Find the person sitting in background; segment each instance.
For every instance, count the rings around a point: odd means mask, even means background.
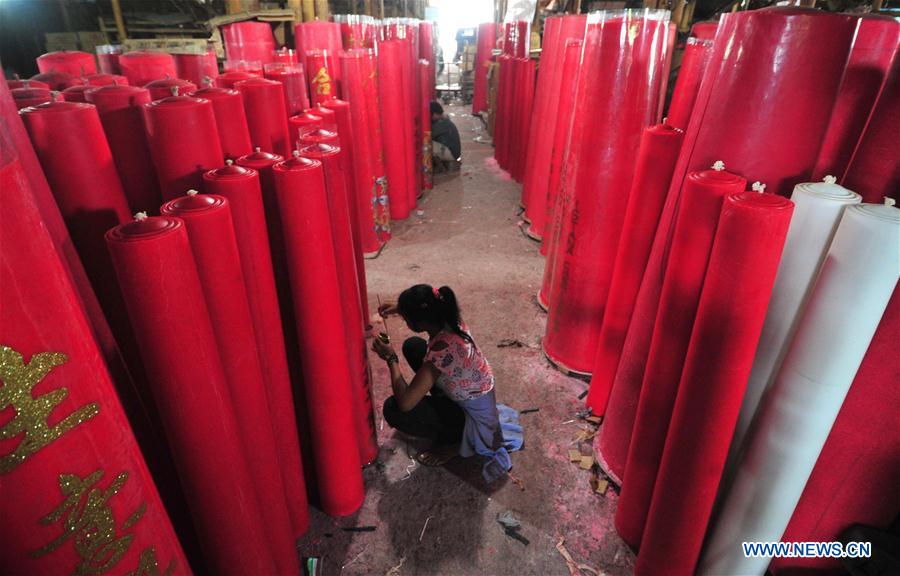
[[[431,121],[431,132],[433,152],[433,167],[442,169],[435,172],[443,172],[459,169],[461,161],[461,144],[458,130],[451,120],[444,115],[443,107],[436,101],[432,101],[430,105]]]
[[[383,407],[384,420],[392,427],[413,436],[431,439],[434,444],[431,449],[417,455],[418,461],[427,466],[440,466],[458,454],[463,457],[482,456],[482,476],[489,483],[505,475],[512,465],[509,452],[520,449],[523,443],[522,430],[518,423],[518,413],[513,409],[496,402],[494,377],[490,365],[461,319],[455,295],[449,287],[434,288],[423,283],[402,291],[396,304],[386,302],[377,310],[384,317],[398,313],[413,332],[426,332],[430,338],[410,337],[403,343],[402,353],[416,375],[408,383],[400,369],[398,356],[389,342],[376,338],[372,348],[389,366],[393,395],[386,400]]]

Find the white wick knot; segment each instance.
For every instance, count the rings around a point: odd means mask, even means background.
[[[177,86],[171,86],[170,89],[172,96],[178,96],[179,94],[179,86],[175,85]]]
[[[198,191],[194,189],[191,189],[187,191],[186,195],[189,196],[194,196],[198,194],[199,193]]]
[[[889,197],[885,196],[887,197],[884,197],[884,205],[887,206],[895,206],[897,201],[893,198]]]
[[[723,161],[719,160],[712,165],[712,169],[718,171],[722,171],[725,169],[725,165]]]
[[[257,153],[261,152],[261,147],[256,147],[255,146],[254,151]]]
[[[758,181],[757,181],[752,184],[751,189],[756,192],[760,193],[764,193],[766,188],[766,184],[764,184]]]
[[[829,184],[835,184],[837,180],[834,176],[830,175],[826,175],[823,179],[823,182]]]
[[[300,151],[298,150],[294,150],[293,149],[292,154],[295,157],[299,157],[300,155]]]
[[[134,220],[139,222],[147,219],[148,215],[146,211],[141,211],[143,212],[138,212],[134,214]]]
[[[225,162],[226,166],[232,166],[234,162],[232,159],[226,159]]]

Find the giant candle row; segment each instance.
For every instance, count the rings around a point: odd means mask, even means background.
[[[897,189],[898,159],[888,135],[898,130],[900,24],[889,18],[833,14],[801,9],[768,9],[728,15],[719,23],[697,23],[688,41],[666,122],[659,125],[661,77],[666,75],[666,13],[646,11],[552,18],[545,22],[542,60],[530,119],[520,114],[530,95],[519,58],[502,54],[494,136],[496,161],[518,181],[523,177],[517,134],[528,134],[522,198],[529,236],[542,241],[547,260],[539,301],[549,314],[543,352],[562,370],[593,376],[586,405],[605,418],[595,447],[601,467],[622,489],[615,524],[625,541],[638,550],[637,574],[763,573],[770,560],[744,558],[741,541],[777,541],[787,531],[792,540],[836,540],[839,530],[858,520],[885,526],[900,510],[887,494],[893,468],[883,450],[853,431],[867,405],[876,421],[889,419],[890,403],[872,407],[853,389],[864,387],[889,395],[891,371],[867,346],[883,350],[895,313],[874,333],[893,293],[898,275],[898,209],[876,204]],[[865,450],[866,487],[844,492],[823,518],[815,510],[838,498],[829,491],[838,468],[817,458],[823,449],[847,462],[853,441]],[[846,404],[841,407],[858,367],[870,380],[857,379]],[[788,569],[800,562],[783,559],[772,566]],[[823,567],[835,560],[820,559],[802,565]],[[711,510],[718,499],[720,512],[714,523]],[[506,26],[504,41],[517,36]],[[617,31],[629,29],[628,43]]]

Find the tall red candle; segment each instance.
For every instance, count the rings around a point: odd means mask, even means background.
[[[376,253],[389,238],[390,228],[388,200],[383,166],[380,119],[377,109],[377,74],[372,51],[360,49],[346,52],[341,56],[348,102],[354,129],[354,141],[356,198],[363,251],[367,253]]]
[[[62,72],[50,71],[52,72],[40,73],[31,77],[31,80],[41,82],[47,84],[51,90],[63,90],[75,76]]]
[[[145,134],[142,107],[151,101],[149,91],[144,88],[111,85],[90,90],[86,96],[89,103],[93,104],[96,108],[112,153],[114,163],[132,212],[145,211],[155,213],[161,201],[160,190],[155,168],[151,159],[149,145]]]
[[[281,86],[279,82],[258,78],[239,82],[235,86],[241,94],[243,99],[252,145],[280,155],[287,155],[291,149],[287,125],[287,120],[284,114],[284,100]]]
[[[405,122],[401,119],[408,113],[402,76],[402,62],[406,55],[406,47],[401,40],[389,40],[379,43],[378,71],[379,77],[378,86],[386,172],[390,205],[390,218],[395,219],[406,219],[410,211],[408,182],[407,177],[407,163],[411,160],[406,146]]]
[[[574,78],[564,78],[563,73],[566,44],[570,39],[583,39],[586,20],[582,15],[547,18],[545,26],[540,66],[536,82],[534,101],[530,122],[534,128],[528,133],[528,143],[523,182],[523,194],[525,198],[526,214],[530,223],[527,233],[533,238],[542,239],[545,231],[548,199],[548,189],[553,143],[559,111],[563,83],[573,82]]]
[[[298,54],[301,58],[305,58],[306,52],[314,50],[324,50],[333,51],[336,55],[343,47],[340,23],[316,20],[295,25],[295,47]]]
[[[215,78],[215,86],[222,88],[235,88],[235,84],[242,81],[259,77],[259,75],[243,71],[226,71],[225,73],[221,74]]]
[[[266,22],[246,21],[229,24],[222,28],[223,43],[228,60],[243,60],[258,61],[266,63],[273,61],[276,47],[274,36],[270,24]]]
[[[744,178],[724,170],[708,170],[689,174],[685,182],[670,249],[669,260],[661,292],[658,315],[654,329],[624,473],[621,496],[615,519],[616,529],[628,544],[636,548],[641,540],[675,401],[712,247],[724,197],[744,190],[747,184]]]
[[[121,55],[119,59],[121,74],[127,77],[131,85],[138,86],[143,86],[152,81],[169,77],[173,78],[177,77],[174,58],[169,54],[164,52],[140,51],[133,51]]]
[[[13,79],[11,80],[6,80],[7,87],[10,89],[25,88],[34,88],[50,90],[50,84],[36,80],[24,79]]]
[[[280,82],[282,86],[286,115],[290,117],[300,113],[309,106],[309,99],[306,79],[302,65],[275,64],[266,65],[264,75],[266,79]]]
[[[209,100],[184,96],[173,96],[144,105],[143,110],[148,141],[160,184],[160,189],[163,201],[180,196],[190,189],[202,189],[202,172],[223,165],[224,161],[212,105]]]
[[[100,70],[102,73],[117,74],[121,74],[121,69],[119,65],[119,58],[122,53],[122,45],[104,45],[96,46],[96,52]]]
[[[422,94],[426,101],[434,100],[434,79],[436,74],[435,57],[434,27],[433,22],[425,20],[418,23],[419,37],[419,47],[418,58],[426,60],[425,70],[422,74],[422,79],[427,81],[426,85],[428,87],[423,90]],[[426,115],[422,118],[428,119],[431,115]]]
[[[520,107],[517,116],[518,131],[516,136],[517,148],[515,171],[517,179],[520,183],[524,181],[526,166],[528,144],[531,125],[533,101],[535,93],[535,82],[536,62],[529,58],[519,62],[521,82],[518,97],[520,101]],[[542,131],[544,127],[540,126],[536,131]]]
[[[288,514],[262,369],[255,338],[252,318],[242,272],[239,253],[228,200],[220,196],[196,195],[182,196],[162,205],[161,215],[181,218],[184,222],[223,368],[247,465],[276,567],[279,573],[298,573],[299,567],[293,541],[293,532]]]
[[[429,190],[433,188],[433,164],[431,126],[430,104],[434,91],[432,79],[432,72],[430,64],[426,59],[419,60],[420,92],[418,103],[422,120],[422,131],[419,146],[419,169],[421,173],[423,190]]]
[[[257,349],[263,371],[265,395],[267,399],[287,505],[295,538],[305,533],[309,525],[308,505],[289,374],[265,215],[258,171],[231,164],[229,160],[229,165],[204,173],[206,191],[227,198],[232,209],[233,222],[244,283],[250,309]]]
[[[338,134],[333,131],[320,128],[313,128],[300,132],[298,140],[301,145],[320,144],[328,144],[334,146],[339,146],[339,141]]]
[[[553,144],[548,185],[548,193],[546,211],[547,232],[542,239],[541,253],[547,257],[541,287],[537,295],[537,303],[545,312],[549,307],[549,296],[556,255],[555,246],[558,244],[562,226],[562,216],[569,202],[569,198],[563,185],[562,172],[567,165],[566,154],[571,126],[571,120],[580,65],[582,46],[582,40],[570,40],[566,45],[566,52],[563,65],[564,69],[563,75],[566,80],[561,93],[556,125],[553,136]]]
[[[664,57],[667,11],[645,11],[638,14],[627,13],[624,17],[601,12],[588,21],[585,37],[583,63],[576,96],[568,154],[574,161],[571,180],[566,181],[572,200],[562,217],[561,242],[557,246],[549,300],[550,308],[543,350],[555,364],[576,372],[589,373],[592,367],[628,197],[624,191],[630,188],[643,130],[657,119],[660,77],[658,69]],[[626,29],[632,42],[623,46],[620,38]],[[621,88],[614,91],[615,97],[609,97],[610,82]],[[607,120],[612,117],[618,118],[614,124]]]
[[[61,95],[66,102],[86,102],[85,92],[93,88],[94,87],[85,84],[79,85],[71,86],[62,91]]]
[[[321,102],[315,106],[306,110],[306,112],[316,115],[322,118],[323,125],[322,127],[332,131],[337,131],[336,119],[335,112],[328,106],[325,105],[332,101],[330,100]]]
[[[612,278],[593,366],[590,391],[585,404],[597,415],[604,414],[636,297],[665,199],[683,138],[683,132],[666,124],[662,124],[647,129],[643,135],[625,215],[622,233],[623,241],[619,243]],[[609,422],[605,420],[602,434],[605,434]],[[621,468],[617,467],[616,477],[621,478]]]
[[[215,50],[211,48],[202,53],[173,53],[172,55],[174,60],[178,78],[191,82],[196,86],[204,86],[209,82],[214,80],[219,74]]]
[[[346,14],[337,14],[333,16],[333,21],[339,23],[343,48],[347,50],[358,48],[370,48],[374,47],[374,35],[376,27],[376,22],[374,18],[366,15]]]
[[[151,100],[157,100],[173,96],[185,96],[197,90],[197,86],[189,81],[176,78],[164,78],[147,83],[144,87],[150,91]]]
[[[896,131],[900,128],[900,58],[895,57],[889,74],[882,89],[881,93],[843,179],[843,185],[859,193],[865,202],[881,203],[885,196],[895,197],[900,187],[900,162],[894,152]]]
[[[487,76],[488,68],[492,59],[492,52],[496,44],[496,23],[481,23],[478,27],[475,64],[474,71],[472,105],[472,114],[480,114],[488,109],[488,95]]]
[[[819,181],[827,175],[841,176],[846,170],[861,135],[900,45],[900,23],[887,16],[867,14],[859,16],[859,25],[841,82],[836,101],[812,176],[811,181]],[[879,199],[867,199],[870,203]]]
[[[684,130],[688,126],[700,86],[711,59],[713,46],[713,41],[689,37],[686,43],[677,78],[668,110],[666,122],[672,126]]]
[[[53,101],[53,96],[50,90],[39,88],[15,88],[10,91],[17,108],[20,110],[29,107]]]
[[[378,451],[372,397],[371,373],[366,349],[364,331],[365,323],[360,297],[365,291],[364,279],[359,278],[357,272],[357,262],[350,216],[350,200],[340,149],[326,144],[303,146],[299,151],[300,156],[321,162],[325,173],[327,196],[334,248],[334,255],[341,295],[346,299],[342,306],[346,345],[346,362],[349,366],[357,444],[361,463],[368,464],[374,460]]]
[[[118,74],[98,73],[96,74],[87,75],[82,78],[88,83],[93,86],[122,85],[130,85],[127,77]]]
[[[253,148],[250,139],[250,135],[244,108],[243,100],[238,90],[216,87],[208,87],[196,91],[190,95],[194,97],[207,100],[211,102],[222,152],[225,158],[234,159],[252,152]]]
[[[792,201],[776,195],[745,192],[725,198],[718,224],[675,403],[635,571],[635,575],[685,574],[694,572],[704,538],[766,313],[793,208]]]
[[[78,569],[92,570],[98,566],[97,547],[106,550],[102,560],[110,570],[133,570],[142,562],[183,573],[191,572],[135,439],[69,273],[44,220],[14,146],[5,129],[0,134],[0,202],[5,206],[0,217],[0,336],[1,409],[7,413],[0,431],[6,439],[24,435],[20,443],[5,442],[0,459],[0,483],[3,487],[0,509],[2,516],[0,563],[11,573],[56,574]],[[89,489],[115,485],[119,487],[108,496],[95,502],[98,524],[68,523],[53,516],[55,511],[65,510],[67,501],[80,508],[87,501]],[[130,527],[125,521],[142,507],[144,511]],[[92,525],[104,531],[92,532]]]
[[[184,224],[179,218],[151,217],[144,220],[117,226],[105,235],[151,381],[153,391],[207,561],[216,573],[226,574],[275,573],[275,568],[267,542],[261,513],[243,452],[234,411],[209,315]]]
[[[718,152],[729,152],[725,162],[730,169],[767,184],[767,190],[787,194],[796,182],[808,181],[832,109],[837,88],[855,29],[855,21],[846,16],[793,8],[789,9],[765,9],[723,16],[715,36],[716,40],[709,70],[698,94],[694,115],[698,117],[688,128],[635,305],[613,386],[636,397],[640,394],[646,361],[655,322],[673,221],[686,170],[707,167],[719,159]],[[738,110],[723,103],[737,100],[759,102],[761,106]],[[772,94],[791,94],[796,96],[785,100]],[[628,443],[630,436],[621,438]]]
[[[39,56],[36,61],[40,73],[55,72],[60,72],[69,74],[73,76],[81,76],[96,73],[96,63],[93,55],[87,52],[65,51],[50,52]]]
[[[355,428],[352,412],[345,408],[353,405],[349,371],[341,345],[345,343],[338,276],[333,252],[321,248],[333,244],[323,170],[320,162],[302,158],[292,158],[273,167],[279,211],[285,235],[285,247],[297,326],[298,344],[303,356],[303,379],[318,481],[317,485],[324,512],[333,515],[348,515],[357,510],[364,499],[359,455],[356,449]],[[319,242],[309,242],[309,237],[316,238]]]
[[[303,112],[288,119],[289,134],[292,150],[297,149],[301,133],[304,133],[322,127],[323,121],[321,117],[311,112]]]
[[[507,169],[507,164],[506,148],[508,139],[509,112],[508,108],[509,86],[512,73],[512,59],[505,54],[497,58],[498,66],[498,82],[496,100],[496,118],[494,126],[494,156],[500,168]]]

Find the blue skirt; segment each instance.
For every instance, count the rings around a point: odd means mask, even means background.
[[[505,405],[497,404],[495,390],[479,397],[465,400],[459,403],[463,410],[466,418],[462,440],[459,452],[462,457],[482,456],[485,460],[481,471],[486,482],[491,483],[505,475],[512,465],[509,453],[521,449],[524,441],[523,430],[519,423],[519,415],[517,411]]]

